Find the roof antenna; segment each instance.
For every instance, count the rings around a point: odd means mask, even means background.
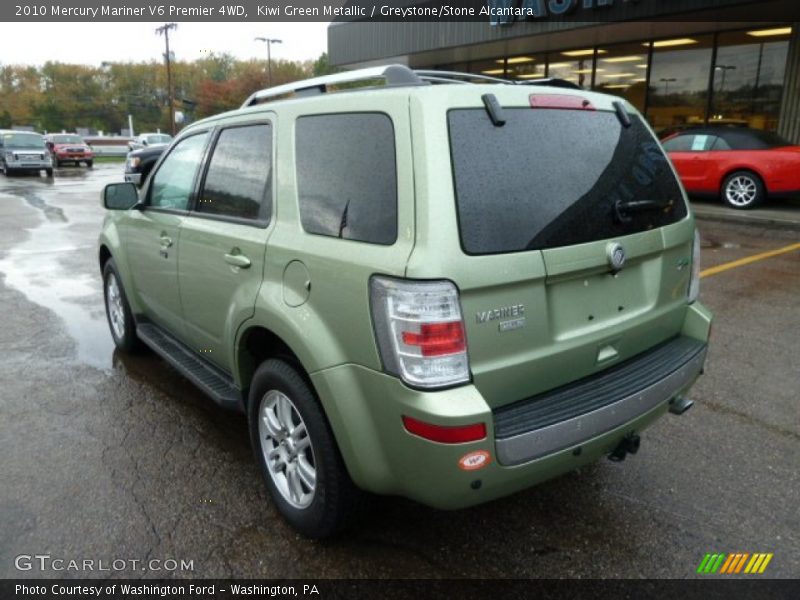
[[[494,126],[498,127],[503,126],[506,122],[504,112],[497,99],[494,94],[488,93],[481,96],[487,112]]]

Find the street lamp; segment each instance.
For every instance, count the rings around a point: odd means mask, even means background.
[[[282,43],[282,40],[263,37],[257,37],[253,40],[258,41],[265,42],[267,46],[268,66],[268,84],[270,87],[272,83],[271,62],[271,44],[278,44]]]
[[[664,96],[668,95],[668,89],[669,83],[672,83],[677,81],[677,79],[675,78],[662,78],[659,80],[665,84],[665,89]]]
[[[718,71],[722,71],[722,75],[720,87],[720,94],[724,91],[726,75],[729,70],[735,70],[737,67],[733,65],[717,65],[714,69]]]

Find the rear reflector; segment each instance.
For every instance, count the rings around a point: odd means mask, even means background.
[[[405,429],[410,433],[429,440],[442,443],[451,444],[470,442],[481,440],[486,438],[486,424],[480,423],[463,426],[441,426],[423,422],[404,415],[402,418]]]
[[[529,99],[531,108],[552,109],[583,110],[588,110],[592,111],[596,110],[589,100],[579,96],[560,94],[530,94]]]

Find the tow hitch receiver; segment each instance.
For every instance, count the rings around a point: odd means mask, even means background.
[[[608,456],[609,460],[616,462],[620,462],[624,460],[628,454],[636,454],[640,446],[640,436],[635,434],[628,434],[623,438],[615,449]]]

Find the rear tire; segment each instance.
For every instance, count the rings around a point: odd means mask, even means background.
[[[746,171],[742,170],[733,173],[726,177],[723,183],[721,192],[722,200],[729,206],[738,210],[745,210],[754,208],[763,202],[766,197],[766,188],[760,177],[751,171]]]
[[[116,346],[122,351],[128,353],[136,353],[141,347],[141,343],[136,334],[136,324],[124,291],[114,260],[109,258],[103,266],[103,284],[106,313],[111,335]]]
[[[284,360],[270,359],[261,364],[254,375],[250,389],[248,407],[248,420],[252,446],[268,490],[279,512],[290,525],[304,536],[317,539],[327,538],[341,531],[350,524],[363,500],[364,494],[354,485],[347,471],[326,417],[311,387],[296,368]]]
[[[86,160],[86,165],[89,169],[93,168],[93,161],[91,160],[87,161]]]

